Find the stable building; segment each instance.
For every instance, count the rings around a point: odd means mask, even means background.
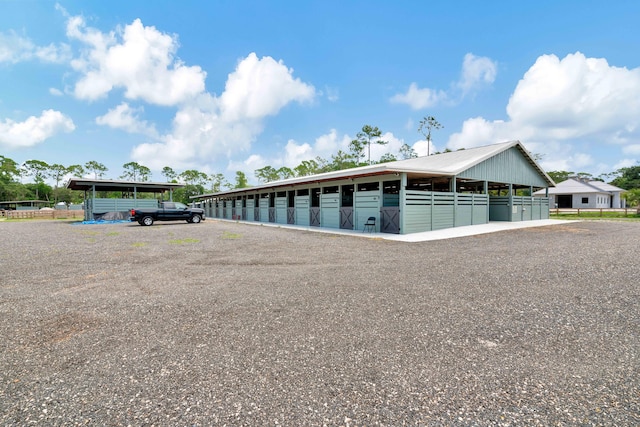
[[[205,215],[214,218],[275,223],[352,230],[364,230],[366,224],[368,229],[386,233],[406,234],[499,221],[519,221],[549,219],[549,199],[545,197],[533,197],[533,192],[556,185],[518,140],[503,143],[422,157],[276,181],[249,188],[237,189],[193,196],[196,204],[205,209]]]

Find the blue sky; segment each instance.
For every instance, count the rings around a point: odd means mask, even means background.
[[[0,154],[19,163],[32,159],[69,166],[95,160],[108,167],[105,178],[117,179],[123,172],[122,164],[134,161],[151,168],[153,181],[162,181],[161,169],[168,165],[178,172],[188,169],[225,174],[231,182],[239,169],[255,184],[254,170],[267,165],[295,167],[303,160],[329,156],[345,149],[364,124],[380,127],[389,145],[372,147],[373,160],[388,152],[395,154],[404,142],[426,156],[426,142],[417,130],[420,119],[432,115],[445,127],[433,133],[431,151],[472,147],[518,139],[532,152],[541,156],[544,169],[602,174],[639,163],[640,153],[640,1],[548,1],[528,2],[324,1],[198,1],[110,2],[0,0]]]

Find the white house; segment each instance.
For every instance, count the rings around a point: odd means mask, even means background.
[[[554,187],[549,187],[548,192],[549,202],[551,207],[564,208],[625,208],[625,202],[620,196],[625,190],[601,181],[589,180],[585,180],[578,178],[570,178],[565,181],[559,183]],[[546,197],[546,190],[539,190],[533,194],[537,197]]]

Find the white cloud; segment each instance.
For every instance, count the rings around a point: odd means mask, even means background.
[[[440,90],[428,88],[419,88],[417,83],[413,82],[410,85],[406,93],[400,93],[395,95],[390,98],[390,103],[402,104],[406,104],[414,110],[418,110],[430,107],[446,102],[454,104],[467,95],[472,94],[483,87],[491,84],[495,81],[497,73],[497,63],[489,58],[476,56],[471,53],[468,53],[464,56],[460,79],[456,82],[452,83],[449,91]]]
[[[175,56],[178,46],[177,37],[161,33],[153,27],[144,27],[139,18],[116,32],[104,34],[95,29],[87,27],[82,17],[70,17],[67,23],[67,35],[84,43],[87,47],[83,55],[71,62],[72,67],[81,74],[75,86],[74,95],[81,99],[94,100],[105,96],[115,88],[123,88],[127,99],[141,100],[158,105],[176,105],[193,98],[204,91],[206,74],[199,66],[187,66]]]
[[[605,59],[589,58],[578,52],[560,59],[554,55],[541,55],[518,83],[507,105],[508,120],[490,120],[480,117],[465,120],[459,133],[451,134],[446,146],[451,149],[468,148],[516,139],[520,140],[533,152],[546,155],[542,163],[548,170],[575,170],[593,164],[593,159],[582,151],[583,142],[593,145],[619,144],[630,154],[635,152],[634,142],[640,137],[640,68],[629,69],[610,66]]]
[[[292,77],[292,71],[281,62],[269,57],[258,58],[253,52],[244,59],[240,61],[235,71],[229,75],[224,91],[219,98],[208,94],[203,94],[181,107],[174,119],[171,134],[161,137],[161,142],[144,143],[134,148],[132,157],[150,167],[158,169],[169,164],[186,167],[192,167],[212,158],[227,157],[248,151],[252,144],[263,129],[263,121],[266,117],[277,114],[283,107],[292,102],[303,102],[312,101],[315,95],[315,88]]]
[[[50,44],[47,46],[37,46],[28,38],[20,36],[12,30],[6,33],[0,33],[0,62],[15,63],[36,59],[48,63],[61,63],[69,60],[71,56],[70,47],[65,44]]]
[[[232,172],[240,171],[244,173],[247,178],[249,182],[257,182],[255,176],[255,170],[262,168],[268,164],[266,160],[260,155],[253,154],[245,160],[241,162],[235,161],[230,161],[227,166],[227,171]]]
[[[293,168],[300,164],[304,160],[308,160],[314,158],[313,154],[313,150],[310,144],[306,143],[300,144],[296,144],[294,140],[289,140],[285,148],[285,154],[283,162],[287,167]]]
[[[599,134],[615,137],[619,142],[625,142],[629,136],[640,131],[640,67],[632,70],[610,66],[604,58],[587,58],[580,52],[568,55],[561,60],[554,55],[542,55],[519,82],[507,106],[507,112],[512,121],[518,124],[522,123],[542,129],[546,138],[566,139]]]
[[[314,145],[314,158],[318,156],[326,158],[340,150],[346,151],[352,139],[348,135],[338,136],[337,129],[331,129],[329,133],[316,138]]]
[[[492,84],[495,81],[497,73],[497,64],[488,57],[480,57],[476,56],[471,53],[467,53],[464,58],[461,77],[457,85],[462,91],[464,95],[483,86]]]
[[[351,139],[348,135],[339,136],[335,129],[331,129],[329,133],[317,137],[313,143],[298,143],[293,140],[289,140],[286,145],[283,153],[269,158],[253,154],[248,157],[244,162],[230,162],[228,166],[229,171],[241,170],[249,177],[254,177],[254,171],[267,165],[277,168],[284,166],[291,168],[298,166],[302,161],[309,160],[313,160],[319,157],[329,160],[330,156],[334,154],[339,150],[348,151],[348,147]]]
[[[451,134],[447,143],[446,147],[453,150],[457,150],[463,148],[470,148],[499,142],[503,142],[516,139],[522,139],[525,135],[521,132],[517,134],[512,124],[501,120],[489,121],[481,117],[477,117],[466,120],[463,124],[461,132]]]
[[[137,133],[155,137],[159,136],[154,126],[145,121],[140,119],[139,115],[145,110],[142,106],[136,109],[130,107],[128,103],[124,102],[115,108],[110,110],[107,114],[96,118],[96,124],[105,125],[117,129],[121,129],[131,133]]]
[[[278,168],[284,166],[288,167],[293,169],[303,161],[308,160],[314,160],[318,157],[330,161],[332,155],[334,155],[340,150],[345,152],[349,152],[349,147],[352,137],[346,134],[339,136],[335,129],[331,129],[329,133],[320,136],[316,138],[313,144],[305,143],[298,143],[293,140],[289,140],[286,145],[282,156],[276,156],[269,158],[260,157],[261,165],[256,168],[249,170],[241,169],[249,175],[256,169],[268,165]],[[385,145],[371,144],[371,157],[372,161],[376,161],[382,157],[385,153],[391,153],[397,156],[400,148],[404,143],[404,141],[394,136],[390,131],[382,135],[380,139],[389,142]],[[236,162],[235,166],[239,166]]]
[[[432,140],[430,144],[425,140],[419,140],[411,146],[416,153],[419,157],[424,156],[431,155],[438,151]]]
[[[625,146],[622,151],[626,154],[636,155],[640,155],[640,144],[630,144],[632,145]]]
[[[339,89],[333,87],[325,86],[325,91],[327,98],[330,102],[337,102],[339,99]]]
[[[384,145],[376,144],[371,144],[371,160],[376,161],[381,158],[385,153],[390,153],[397,157],[400,147],[404,144],[404,140],[400,139],[395,136],[391,132],[387,132],[382,135],[380,139],[388,143]],[[367,161],[368,159],[368,153],[367,155]]]
[[[639,165],[638,164],[638,160],[634,159],[623,159],[614,165],[613,169],[616,170],[623,168],[635,166]]]
[[[4,123],[0,123],[0,144],[9,147],[27,147],[35,145],[42,142],[60,132],[70,132],[75,129],[75,125],[71,119],[58,111],[50,110],[46,110],[38,117],[32,116],[21,122],[16,122],[10,119],[5,119]]]
[[[235,71],[228,77],[224,93],[220,96],[221,110],[225,120],[230,121],[241,119],[258,119],[277,114],[281,108],[293,101],[302,102],[313,100],[315,93],[314,87],[292,77],[293,70],[287,68],[282,61],[276,61],[269,56],[259,59],[255,53],[250,53],[247,57],[240,61]]]
[[[63,94],[64,93],[60,90],[56,88],[49,88],[49,93],[54,96],[62,96]]]
[[[426,88],[419,88],[415,82],[410,84],[409,88],[405,94],[397,94],[390,98],[390,102],[395,103],[405,104],[409,105],[412,109],[417,110],[433,106],[447,99],[447,95],[445,92]]]

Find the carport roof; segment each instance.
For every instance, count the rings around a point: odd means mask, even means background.
[[[185,184],[161,182],[142,182],[134,181],[112,180],[96,180],[88,179],[72,178],[67,182],[66,187],[72,190],[91,190],[95,187],[95,191],[123,191],[152,192],[157,193],[172,190],[178,188],[184,187]]]
[[[253,187],[192,196],[190,198],[199,198],[238,193],[249,191],[315,182],[396,173],[411,173],[435,176],[454,176],[496,155],[513,147],[517,147],[528,161],[551,186],[555,185],[554,181],[550,178],[520,142],[516,140],[474,148],[409,159],[360,167],[270,182]]]

